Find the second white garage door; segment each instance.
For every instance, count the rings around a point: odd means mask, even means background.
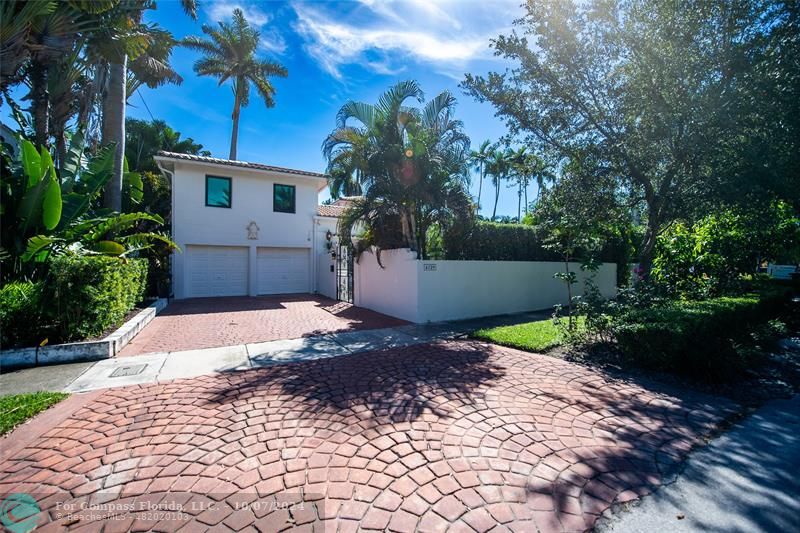
[[[257,256],[258,284],[258,294],[269,294],[306,293],[310,292],[310,255],[308,249],[292,248],[258,248]]]

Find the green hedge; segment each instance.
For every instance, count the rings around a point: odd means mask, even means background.
[[[779,314],[781,304],[778,298],[753,296],[720,297],[702,301],[675,301],[643,309],[632,308],[614,321],[612,332],[624,357],[638,366],[651,369],[685,375],[706,381],[717,381],[726,379],[738,374],[753,362],[749,359],[754,353],[740,348],[752,342],[752,336],[760,327]]]
[[[131,308],[143,299],[147,280],[147,261],[140,259],[131,259],[125,260],[108,257],[95,257],[69,258],[65,257],[54,260],[50,269],[50,279],[44,291],[45,302],[52,306],[58,318],[56,336],[63,341],[76,340],[98,335],[114,324],[120,322]]]
[[[465,232],[458,234],[450,233],[446,234],[444,243],[446,259],[457,260],[530,261],[559,261],[559,255],[543,246],[542,237],[532,226],[521,224],[504,224],[485,221],[478,221]]]
[[[46,338],[50,344],[81,340],[102,334],[108,328],[119,323],[132,308],[143,299],[147,277],[147,261],[142,259],[125,259],[97,256],[56,258],[51,262],[48,277],[44,282],[32,284],[11,283],[2,288],[0,299],[3,303],[2,324],[2,334],[3,347],[36,345]]]
[[[6,349],[21,344],[38,344],[39,341],[47,336],[46,331],[40,338],[41,322],[40,313],[41,303],[41,284],[29,282],[11,282],[0,288],[0,348]]]
[[[480,220],[466,228],[450,228],[443,236],[444,258],[450,260],[522,261],[558,261],[563,260],[558,252],[544,246],[544,236],[533,226],[525,224],[517,224],[499,223]],[[603,262],[617,262],[620,258],[624,259],[619,250],[610,243],[598,254]],[[585,254],[579,250],[576,254],[577,260]]]

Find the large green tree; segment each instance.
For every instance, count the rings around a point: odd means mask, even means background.
[[[339,233],[345,241],[349,240],[355,225],[361,223],[367,228],[363,244],[374,245],[379,249],[404,247],[417,251],[420,258],[426,257],[428,229],[436,223],[445,231],[450,225],[462,223],[473,215],[473,206],[467,191],[469,156],[469,139],[463,132],[463,124],[453,117],[456,99],[446,90],[420,107],[408,106],[409,101],[424,103],[423,91],[415,81],[398,82],[383,94],[376,105],[352,101],[345,104],[338,113],[336,127],[323,143],[323,151],[331,169],[345,161],[353,161],[350,167],[359,180],[364,195],[354,201],[341,220]]]
[[[184,39],[183,45],[203,53],[204,57],[195,63],[194,70],[198,75],[216,77],[221,85],[230,79],[233,85],[234,103],[232,115],[233,124],[229,159],[236,159],[237,151],[240,110],[249,104],[251,83],[266,106],[270,108],[274,106],[275,89],[270,80],[271,77],[287,77],[287,69],[279,63],[258,58],[256,54],[259,44],[260,34],[246,20],[241,9],[234,10],[232,23],[220,22],[218,29],[204,24],[202,29],[209,39],[193,36]]]
[[[148,121],[136,119],[126,119],[126,150],[125,154],[129,165],[132,170],[140,172],[148,171],[157,173],[159,170],[153,157],[160,150],[172,152],[207,156],[211,155],[208,150],[204,150],[202,145],[196,142],[191,138],[181,138],[181,133],[174,130],[164,120],[156,120]]]
[[[573,160],[597,162],[593,172],[617,178],[618,186],[644,205],[645,231],[638,251],[643,270],[649,273],[658,236],[675,219],[706,208],[706,203],[744,199],[729,188],[747,192],[757,189],[797,191],[798,62],[790,54],[797,49],[797,3],[762,0],[734,0],[726,2],[686,2],[638,0],[609,1],[530,0],[515,32],[494,40],[495,52],[515,63],[509,71],[482,76],[467,75],[462,87],[481,101],[491,101],[514,135],[561,164]],[[764,145],[773,131],[781,141],[765,154],[775,154],[774,161],[760,161],[752,148]]]

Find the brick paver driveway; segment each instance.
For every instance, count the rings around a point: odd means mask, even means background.
[[[651,491],[732,405],[721,400],[682,392],[671,395],[608,377],[602,373],[549,357],[469,341],[453,341],[143,386],[112,389],[66,402],[84,402],[62,421],[48,421],[36,439],[25,429],[29,444],[9,451],[0,466],[0,494],[27,493],[34,495],[43,510],[36,520],[58,527],[116,530],[255,530],[272,532],[292,527],[310,531],[352,531],[360,529],[403,531],[581,531],[592,526],[598,514],[614,503]],[[90,508],[71,516],[66,511]],[[17,430],[10,440],[23,438]]]
[[[315,295],[284,295],[280,296],[203,298],[174,301],[161,313],[121,351],[120,355],[135,355],[153,352],[166,352],[237,345],[283,339],[291,339],[336,332],[389,327],[406,324],[404,321],[372,311]]]

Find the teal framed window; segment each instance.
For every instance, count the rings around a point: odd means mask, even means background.
[[[206,201],[205,206],[214,207],[231,208],[232,179],[228,177],[206,175]]]
[[[273,193],[273,211],[285,213],[296,213],[296,186],[279,184],[274,184]]]

